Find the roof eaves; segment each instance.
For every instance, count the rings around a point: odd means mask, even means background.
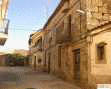
[[[59,4],[52,15],[51,15],[46,23],[43,28],[43,30],[46,28],[53,18],[58,12],[62,7],[64,3],[66,0],[61,0]]]
[[[92,31],[99,28],[109,24],[111,24],[111,21],[105,21],[107,22],[101,23],[101,24],[97,26],[90,30]]]

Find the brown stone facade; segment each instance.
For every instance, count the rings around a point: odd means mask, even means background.
[[[41,70],[43,66],[43,59],[42,46],[42,41],[43,33],[40,29],[40,31],[36,32],[31,36],[30,37],[29,43],[30,45],[29,44],[30,50],[30,64],[35,71],[37,70]]]
[[[111,24],[109,12],[110,10],[109,2],[111,4],[110,0],[105,0],[107,1],[101,0],[61,0],[60,4],[58,6],[43,28],[44,33],[43,36],[43,42],[42,47],[44,70],[48,72],[56,75],[59,77],[63,78],[63,79],[74,83],[80,86],[84,89],[86,87],[89,89],[96,89],[96,85],[98,84],[105,83],[111,83],[111,78],[110,80],[111,72],[110,74],[111,67],[110,54],[111,38],[110,40],[111,34],[110,30],[111,28]]]
[[[10,22],[8,18],[7,20],[7,13],[9,5],[9,1],[11,0],[2,0],[0,3],[0,13],[1,11],[0,18],[0,45],[3,46],[4,46],[5,43],[8,37],[8,30]]]
[[[86,15],[82,15],[78,12],[75,10],[80,10],[80,7],[84,9],[85,9],[85,7],[84,2],[80,2],[79,0],[68,0],[63,0],[57,8],[54,14],[49,20],[44,27],[45,34],[44,35],[44,42],[43,47],[44,57],[44,62],[45,68],[49,73],[53,73],[58,76],[64,79],[65,80],[75,83],[78,85],[81,85],[85,87],[85,84],[88,84],[88,46],[86,38],[86,31],[87,33],[86,24]],[[84,4],[79,4],[82,3]]]

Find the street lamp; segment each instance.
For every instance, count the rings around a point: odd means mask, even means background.
[[[76,9],[76,12],[82,15],[84,15],[86,13],[82,10],[78,9],[77,11]]]

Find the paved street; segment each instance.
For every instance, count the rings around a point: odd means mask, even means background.
[[[63,81],[62,80],[55,77],[51,75],[49,75],[46,73],[37,72],[33,72],[30,68],[20,67],[0,67],[0,89],[25,89],[29,88],[32,89],[30,88],[39,89],[80,89],[72,84],[67,83]]]

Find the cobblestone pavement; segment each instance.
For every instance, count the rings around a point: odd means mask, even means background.
[[[33,72],[30,68],[22,67],[0,67],[0,89],[34,89],[32,88],[37,89],[81,89],[77,87],[72,84],[65,82],[60,79],[46,73],[38,72]]]

